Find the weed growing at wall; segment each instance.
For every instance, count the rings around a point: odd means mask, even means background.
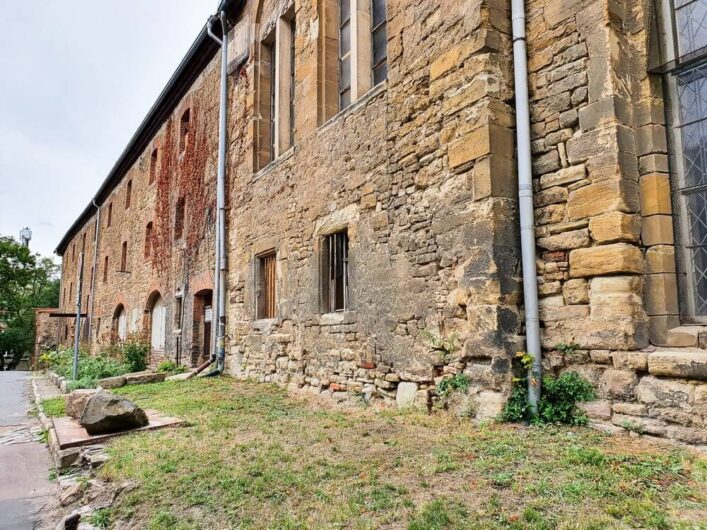
[[[537,384],[536,375],[532,374],[532,355],[524,352],[518,352],[517,358],[526,375],[516,379],[510,398],[499,417],[499,421],[510,422],[522,422],[526,421],[536,424],[552,424],[585,425],[587,421],[586,414],[577,407],[577,403],[589,401],[595,398],[595,391],[591,384],[575,372],[566,372],[559,377],[549,376],[542,377],[542,391],[538,406],[537,416],[533,414],[529,405],[527,389],[528,377],[533,378],[533,384]]]
[[[149,346],[143,342],[135,340],[131,340],[126,342],[123,346],[123,355],[126,363],[129,367],[131,372],[137,372],[145,370],[148,366],[148,362]]]

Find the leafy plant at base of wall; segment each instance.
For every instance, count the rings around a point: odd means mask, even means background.
[[[129,340],[124,343],[123,348],[123,355],[126,363],[130,368],[130,372],[137,372],[144,371],[148,366],[149,346],[144,342],[136,340]]]
[[[575,353],[579,349],[579,345],[573,342],[567,343],[569,344],[563,343],[558,343],[555,347],[555,349],[561,352],[566,355],[571,355]]]
[[[534,416],[528,402],[528,394],[527,387],[528,375],[524,378],[517,378],[509,400],[500,415],[498,420],[506,422],[519,422],[526,421],[536,424],[550,424],[557,423],[571,425],[585,425],[587,421],[586,414],[575,405],[580,402],[589,401],[595,398],[595,391],[591,384],[575,372],[566,372],[558,377],[548,376],[542,377],[542,391],[538,405],[538,412]],[[533,356],[524,352],[519,352],[517,356],[527,375],[531,373]],[[536,385],[535,376],[531,374]]]
[[[468,376],[461,374],[456,374],[450,378],[443,379],[436,387],[436,394],[442,398],[445,398],[454,392],[467,392],[470,386],[470,380]]]
[[[168,373],[173,375],[183,373],[187,371],[186,367],[182,365],[178,365],[173,361],[164,361],[159,364],[158,368],[158,372],[163,372]]]
[[[437,353],[440,361],[443,362],[447,361],[460,348],[457,335],[453,334],[449,337],[445,338],[434,334],[427,330],[420,331],[420,336],[428,342],[433,352]]]
[[[130,368],[127,364],[103,354],[92,356],[80,351],[78,367],[78,379],[74,381],[69,381],[66,388],[70,391],[81,388],[95,388],[99,379],[121,375],[129,372]],[[70,347],[43,353],[40,359],[44,366],[69,380],[72,376],[73,360],[73,351]]]

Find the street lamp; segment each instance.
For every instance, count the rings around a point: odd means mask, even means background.
[[[29,243],[31,239],[32,235],[32,233],[29,227],[25,227],[21,229],[20,234],[20,240],[21,244],[25,247],[29,247]]]

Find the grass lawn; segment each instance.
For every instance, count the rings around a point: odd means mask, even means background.
[[[64,395],[59,397],[46,399],[42,400],[42,407],[46,416],[51,417],[58,417],[66,415],[66,401]]]
[[[707,528],[707,462],[687,452],[629,437],[609,437],[585,428],[536,428],[492,424],[480,427],[439,414],[431,416],[410,412],[343,411],[322,407],[292,398],[275,386],[221,378],[127,387],[117,391],[141,405],[185,418],[192,426],[118,438],[110,445],[111,459],[99,472],[105,480],[136,480],[139,488],[121,496],[110,511],[110,521],[127,523],[131,528],[167,529],[172,528],[261,528],[284,529],[324,528],[433,530],[480,528]]]

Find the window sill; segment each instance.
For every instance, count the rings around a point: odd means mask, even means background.
[[[297,144],[295,144],[286,151],[270,162],[265,166],[253,174],[252,181],[258,180],[262,176],[268,173],[285,161],[293,157],[296,151]]]
[[[319,324],[322,325],[334,325],[354,323],[357,316],[355,310],[346,310],[342,311],[325,313],[321,314]]]
[[[374,86],[358,99],[347,107],[341,110],[328,119],[317,128],[318,133],[322,133],[332,126],[336,122],[366,105],[373,99],[379,95],[387,91],[388,83],[388,79]]]

